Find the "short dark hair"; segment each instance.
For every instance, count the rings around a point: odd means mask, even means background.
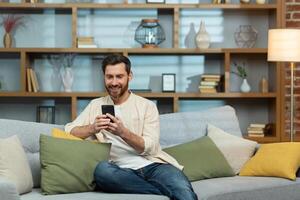
[[[128,74],[130,74],[131,70],[131,63],[129,59],[125,56],[118,54],[113,54],[106,56],[102,62],[102,70],[104,75],[105,73],[106,67],[109,65],[115,65],[120,63],[124,63],[125,65],[125,69]]]

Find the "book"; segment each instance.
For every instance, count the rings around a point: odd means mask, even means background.
[[[80,45],[92,45],[95,43],[92,41],[77,41],[77,46]]]
[[[249,130],[248,133],[259,134],[264,134],[264,130],[260,130],[256,131],[252,130]]]
[[[86,37],[77,37],[77,41],[92,41],[93,42],[94,41],[94,37],[88,37],[90,36]]]
[[[31,67],[30,70],[30,75],[31,81],[33,88],[33,92],[38,92],[39,91],[39,87],[37,79],[35,72]]]
[[[219,78],[222,76],[218,74],[204,74],[200,76],[202,77],[200,78]]]
[[[86,45],[88,44],[84,45],[79,45],[76,47],[81,48],[97,48],[97,45],[95,44]]]
[[[202,89],[214,89],[215,87],[216,86],[208,85],[200,85],[199,88]]]
[[[265,128],[266,124],[260,124],[256,123],[258,124],[250,124],[249,127],[254,127],[261,128]]]
[[[221,82],[220,81],[221,78],[202,78],[202,81],[217,82]]]
[[[200,89],[200,93],[217,93],[217,92],[216,88],[200,88],[199,91]]]
[[[217,86],[218,84],[218,82],[214,81],[202,81],[201,80],[200,85],[207,86]]]
[[[248,133],[248,136],[251,137],[264,137],[264,134],[254,134]]]
[[[259,131],[264,130],[264,128],[260,127],[248,127],[247,130],[250,131],[248,130]]]
[[[27,84],[27,90],[28,92],[32,92],[32,86],[31,77],[30,68],[27,68],[26,70]]]

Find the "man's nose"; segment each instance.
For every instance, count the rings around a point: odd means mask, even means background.
[[[117,78],[115,76],[112,80],[111,84],[113,85],[117,85]]]

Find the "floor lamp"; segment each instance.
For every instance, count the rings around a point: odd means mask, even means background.
[[[293,142],[294,140],[294,83],[295,78],[294,75],[295,62],[300,62],[300,29],[270,29],[268,35],[268,61],[283,62],[289,62],[290,64],[291,77],[290,82],[290,137],[290,141]]]

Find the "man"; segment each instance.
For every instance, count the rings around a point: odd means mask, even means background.
[[[128,85],[132,78],[131,65],[129,59],[124,56],[114,54],[106,57],[103,61],[102,68],[104,76],[105,87],[109,95],[104,97],[92,100],[91,102],[85,109],[73,122],[66,125],[65,130],[75,136],[85,139],[95,135],[100,142],[108,142],[112,143],[109,162],[100,162],[95,169],[94,175],[97,187],[106,192],[119,193],[131,193],[150,194],[165,195],[175,200],[193,200],[198,199],[190,183],[180,169],[183,169],[176,160],[161,150],[159,142],[159,116],[155,103],[134,94],[128,90]],[[106,104],[114,105],[115,111],[115,117],[107,113],[102,114],[101,109],[101,105],[108,105]]]

